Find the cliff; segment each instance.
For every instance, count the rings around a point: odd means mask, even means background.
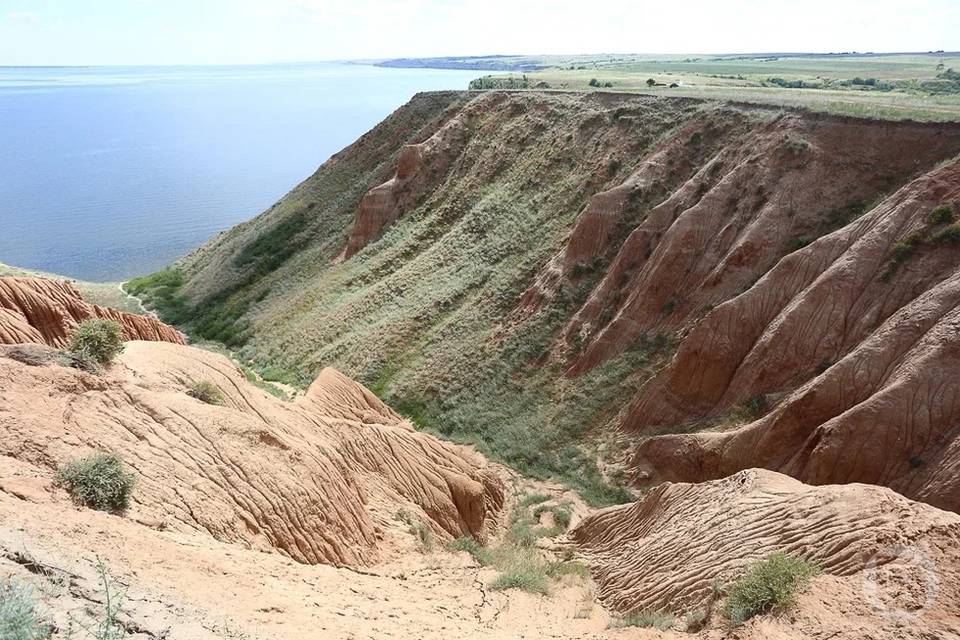
[[[727,103],[636,95],[490,92],[421,94],[329,162],[268,211],[216,238],[176,266],[174,282],[160,300],[186,329],[239,347],[258,361],[305,381],[329,364],[365,382],[424,428],[474,441],[482,450],[534,475],[563,477],[592,492],[596,502],[612,502],[605,461],[621,459],[633,484],[717,478],[752,465],[776,469],[815,483],[858,481],[880,483],[946,508],[955,508],[953,435],[948,426],[958,417],[953,388],[937,373],[950,366],[954,346],[952,286],[960,256],[956,227],[960,125],[873,121]],[[835,463],[852,451],[862,452],[853,466]]]

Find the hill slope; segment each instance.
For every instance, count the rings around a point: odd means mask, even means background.
[[[607,94],[423,93],[335,157],[267,212],[219,236],[169,270],[127,285],[194,334],[226,342],[258,362],[267,375],[307,381],[324,366],[333,366],[364,382],[424,428],[478,443],[481,449],[531,474],[560,476],[580,486],[594,503],[618,500],[596,452],[611,453],[604,435],[616,431],[647,438],[656,433],[736,426],[762,416],[787,395],[837,365],[901,309],[956,270],[960,255],[951,232],[956,180],[954,165],[935,167],[960,152],[960,125],[869,121],[696,100]],[[729,369],[764,334],[771,353],[788,344],[794,358],[774,373],[746,368],[736,385],[712,378],[722,367],[686,376],[675,373],[711,352]],[[801,302],[801,294],[820,282],[828,299],[830,271],[863,273],[848,285],[847,328],[827,345],[818,334],[838,321]],[[632,465],[632,479],[723,475],[695,462],[689,470],[655,462],[691,445],[646,439]],[[753,463],[801,473],[783,462],[802,446],[801,437]],[[852,253],[856,238],[875,229],[869,252]],[[870,480],[893,485],[904,473],[873,473]],[[954,415],[953,405],[929,396],[926,406]],[[806,308],[791,329],[783,314],[797,306]],[[949,211],[942,221],[929,223],[927,216],[942,203]],[[836,414],[824,414],[803,427],[808,434]],[[733,470],[750,465],[730,460],[716,469]],[[812,482],[837,481],[836,476],[811,474]],[[921,481],[911,495],[931,496]]]

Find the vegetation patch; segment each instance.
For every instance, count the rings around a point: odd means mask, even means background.
[[[131,492],[135,484],[135,477],[126,471],[120,458],[114,454],[105,452],[98,452],[82,459],[73,461],[60,468],[56,476],[57,485],[64,487],[78,505],[113,513],[121,513],[127,509]]]
[[[207,404],[220,406],[224,405],[225,401],[223,394],[219,388],[211,382],[204,380],[192,381],[189,386],[188,395]]]
[[[949,204],[942,204],[937,206],[928,214],[927,219],[928,224],[933,225],[938,225],[951,223],[954,219],[953,214],[953,207]]]
[[[569,512],[566,505],[544,504],[551,498],[543,494],[526,494],[520,498],[510,515],[508,528],[503,537],[502,543],[494,548],[485,547],[472,538],[459,538],[446,545],[449,551],[463,551],[470,554],[481,566],[492,566],[500,572],[490,585],[494,590],[517,589],[540,594],[549,594],[550,580],[570,576],[589,579],[590,573],[588,567],[567,557],[558,561],[549,559],[544,552],[537,548],[537,539],[544,537],[554,537],[566,531],[566,526],[537,527],[537,517],[548,511],[556,510],[560,513]]]
[[[71,335],[68,355],[84,368],[89,370],[96,371],[103,367],[108,367],[124,348],[123,333],[122,327],[115,320],[96,318],[82,321]]]
[[[40,611],[32,587],[12,577],[0,580],[0,637],[4,640],[43,640],[50,637],[52,631],[51,626]]]
[[[724,606],[725,615],[735,624],[740,624],[754,616],[788,608],[794,604],[797,593],[806,587],[812,577],[818,573],[818,567],[803,560],[781,553],[773,553],[764,560],[752,566],[743,577],[738,580],[730,587]]]
[[[621,626],[628,627],[655,628],[659,630],[664,631],[671,629],[675,623],[675,617],[668,613],[650,610],[645,610],[632,613],[624,617],[621,622]]]
[[[430,528],[407,511],[402,509],[395,514],[397,519],[408,525],[408,532],[416,538],[422,552],[429,552],[433,550],[434,546],[434,535]]]

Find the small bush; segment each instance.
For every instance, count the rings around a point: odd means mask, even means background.
[[[97,318],[82,321],[71,335],[70,350],[70,355],[81,361],[90,361],[101,367],[105,367],[111,364],[114,359],[124,348],[122,333],[122,327],[114,320]]]
[[[0,580],[0,637],[4,640],[40,640],[48,638],[51,632],[50,627],[38,610],[31,587],[12,578]]]
[[[488,566],[492,564],[494,559],[491,551],[484,547],[473,538],[465,537],[461,537],[449,542],[446,546],[447,550],[454,552],[462,551],[469,554],[482,566]]]
[[[928,224],[935,225],[945,224],[953,222],[953,212],[951,204],[941,204],[933,209],[928,215],[927,218]]]
[[[65,488],[77,504],[99,510],[115,513],[122,513],[129,506],[129,497],[135,483],[135,477],[124,469],[122,462],[117,456],[111,453],[99,452],[67,464],[58,471],[56,478],[57,484]]]
[[[685,630],[688,632],[699,632],[706,626],[709,619],[709,615],[706,609],[698,608],[687,612],[685,619]]]
[[[775,553],[750,568],[745,575],[735,582],[729,591],[725,604],[725,615],[736,624],[740,624],[754,616],[789,607],[794,604],[796,594],[808,584],[810,578],[818,572],[815,566],[807,562],[782,553]]]
[[[548,585],[546,576],[543,572],[532,568],[526,569],[517,569],[505,572],[496,577],[489,587],[494,590],[520,589],[527,592],[545,595],[549,593]]]
[[[583,563],[570,561],[563,561],[550,564],[547,570],[547,575],[556,578],[566,575],[573,575],[584,578],[591,578],[590,568]]]
[[[674,616],[663,612],[649,610],[632,613],[623,618],[622,623],[623,626],[650,628],[655,628],[662,631],[672,628],[675,622]]]
[[[931,242],[939,244],[953,244],[960,243],[960,224],[951,224],[936,232],[931,238]]]
[[[589,86],[594,87],[600,87],[601,85],[600,81],[595,78],[593,78],[588,82]]]
[[[545,502],[550,499],[551,496],[547,494],[525,494],[518,503],[518,507],[526,507]]]
[[[208,381],[201,380],[192,382],[188,391],[188,395],[207,404],[222,406],[225,402],[223,394],[217,386]]]

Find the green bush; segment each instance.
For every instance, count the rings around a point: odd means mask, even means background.
[[[622,626],[649,628],[655,628],[662,631],[667,630],[674,626],[675,620],[674,616],[664,612],[646,610],[648,611],[633,612],[622,619]]]
[[[220,389],[212,383],[204,380],[191,382],[188,395],[207,404],[220,406],[224,404],[224,397]]]
[[[50,626],[45,621],[38,610],[36,601],[33,596],[32,588],[12,578],[7,578],[0,582],[0,637],[4,640],[40,640],[48,638],[51,632]]]
[[[931,242],[939,244],[953,244],[960,243],[960,224],[951,224],[936,232],[931,238]]]
[[[88,361],[102,367],[108,366],[124,348],[122,328],[118,322],[108,319],[95,318],[82,321],[72,334],[69,351],[71,355],[81,361]]]
[[[121,513],[128,507],[130,494],[135,483],[135,477],[124,469],[123,464],[119,457],[112,453],[98,452],[82,459],[73,461],[61,467],[56,476],[57,484],[65,488],[77,504],[99,510],[115,513]]]
[[[941,204],[933,209],[927,216],[927,220],[929,224],[934,225],[945,224],[953,222],[953,207],[949,204]]]
[[[530,567],[514,569],[503,573],[496,577],[489,587],[494,590],[518,589],[532,593],[536,593],[546,595],[549,591],[547,577],[544,571],[536,567],[530,566]]]
[[[482,566],[488,566],[492,564],[494,560],[491,550],[484,547],[473,538],[466,537],[462,537],[449,542],[446,546],[447,550],[452,552],[463,551],[469,554]]]
[[[734,624],[739,624],[756,615],[790,607],[794,604],[796,594],[805,587],[818,570],[815,566],[803,560],[781,553],[773,553],[764,560],[752,566],[745,575],[735,582],[730,589],[725,604],[725,614]]]

